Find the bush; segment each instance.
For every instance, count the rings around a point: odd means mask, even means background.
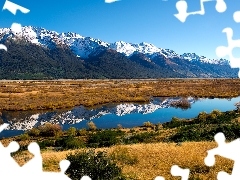
[[[222,115],[222,112],[216,109],[212,111],[211,114],[216,114],[214,115],[218,116]]]
[[[76,149],[85,147],[85,145],[83,141],[77,138],[75,138],[71,136],[70,137],[66,137],[59,139],[56,140],[55,145],[57,147],[62,147],[64,149]]]
[[[78,133],[77,134],[81,136],[86,136],[88,132],[85,128],[78,130]]]
[[[159,130],[163,129],[163,125],[160,123],[159,123],[155,125],[155,131],[159,131]]]
[[[180,119],[176,117],[173,117],[170,122],[163,123],[162,126],[165,128],[171,128],[180,127],[186,125],[190,125],[196,122],[193,121],[184,119]]]
[[[104,131],[99,131],[93,134],[91,134],[88,138],[88,146],[91,147],[108,147],[117,144],[119,141],[118,136],[121,136],[125,133],[121,131],[103,130]]]
[[[30,136],[26,133],[22,134],[17,138],[22,141],[29,140],[30,140]]]
[[[144,122],[143,125],[145,127],[151,127],[151,128],[155,126],[149,121],[146,122]]]
[[[207,119],[207,113],[205,112],[200,112],[197,117],[197,120],[200,122],[205,122]]]
[[[70,127],[67,131],[68,136],[76,136],[77,134],[77,129],[74,127]]]
[[[67,159],[71,162],[70,166],[66,172],[72,180],[78,180],[82,177],[86,175],[95,180],[121,180],[125,179],[122,174],[121,168],[120,168],[107,156],[105,152],[99,152],[95,153],[94,151],[86,151],[82,152],[78,152],[75,154],[69,154],[67,155]]]
[[[128,132],[133,133],[137,131],[134,129],[130,129],[130,131]]]
[[[47,137],[54,137],[60,135],[62,133],[62,129],[60,125],[56,124],[46,123],[45,124],[38,127],[38,128],[40,131],[40,136]]]
[[[116,147],[110,155],[113,160],[121,164],[122,165],[133,165],[137,163],[138,161],[137,156],[130,155],[130,153],[129,153],[127,148],[125,147]]]
[[[233,140],[239,138],[240,134],[240,125],[238,124],[215,124],[211,125],[207,124],[201,126],[194,124],[196,125],[192,125],[180,128],[177,133],[170,137],[170,141],[171,140],[175,142],[192,141],[212,141],[214,136],[219,132],[225,133],[224,134],[228,140]]]
[[[127,144],[142,143],[142,142],[146,143],[155,141],[154,140],[154,137],[160,134],[156,132],[145,132],[143,133],[135,134],[126,138],[124,138],[124,143]]]
[[[33,128],[29,130],[28,129],[27,134],[30,136],[36,137],[40,135],[40,130],[36,128]]]
[[[38,142],[39,146],[41,149],[45,149],[47,147],[54,147],[55,145],[55,144],[54,140],[45,140]]]

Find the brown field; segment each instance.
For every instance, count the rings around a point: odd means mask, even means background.
[[[207,97],[233,97],[240,96],[240,79],[159,79],[155,80],[72,80],[38,81],[0,81],[0,110],[20,110],[65,108],[80,105],[91,106],[111,102],[124,102],[128,101],[135,102],[148,102],[152,96],[168,97],[169,96],[184,96]],[[156,142],[147,144],[117,145],[107,148],[97,148],[96,151],[107,151],[110,155],[114,153],[120,157],[124,156],[130,159],[136,159],[137,163],[132,165],[124,164],[119,157],[118,166],[122,167],[124,174],[132,180],[152,180],[157,176],[163,176],[167,179],[179,179],[181,178],[171,176],[170,171],[172,165],[178,165],[182,168],[189,168],[191,180],[204,179],[213,180],[217,179],[217,173],[222,170],[231,173],[233,162],[218,156],[216,158],[216,164],[212,167],[207,167],[204,163],[204,159],[208,153],[206,151],[218,146],[215,142],[184,142],[180,144],[159,142],[164,138],[173,133],[174,129],[170,130],[162,131]],[[67,154],[76,150],[66,151],[54,151],[49,149],[41,151],[43,158],[43,167],[45,171],[59,171],[59,162],[63,159],[65,159]],[[14,157],[21,166],[33,157],[27,150],[16,154]],[[3,144],[6,145],[11,141],[16,139],[10,138],[2,140]]]
[[[153,180],[157,176],[163,176],[167,179],[171,179],[176,180],[181,178],[171,176],[170,171],[172,165],[177,165],[183,168],[190,168],[190,178],[195,179],[199,178],[202,179],[215,180],[219,171],[225,171],[231,173],[234,162],[216,155],[216,162],[213,167],[209,167],[204,164],[204,159],[207,155],[207,151],[218,146],[215,142],[184,142],[180,147],[174,143],[157,143],[145,144],[123,145],[119,145],[108,148],[95,149],[98,151],[106,151],[110,154],[113,152],[121,157],[122,153],[126,158],[126,152],[128,152],[128,158],[134,158],[138,161],[136,164],[132,165],[123,164],[120,160],[118,164],[123,167],[123,172],[129,179],[140,180]],[[43,162],[43,166],[45,171],[59,171],[59,162],[63,159],[65,159],[67,154],[75,151],[66,151],[56,152],[49,150],[45,151],[42,151]],[[23,153],[17,155],[15,158],[20,165],[25,164],[32,156],[26,152],[21,152]]]
[[[80,105],[91,106],[111,102],[148,102],[152,96],[160,96],[164,97],[173,96],[183,96],[206,97],[233,97],[240,96],[240,79],[164,79],[142,80],[133,80],[63,80],[41,81],[14,81],[0,80],[0,110],[24,110],[47,109],[67,108]]]

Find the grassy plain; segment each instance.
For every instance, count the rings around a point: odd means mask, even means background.
[[[240,79],[169,79],[135,80],[124,80],[121,79],[117,80],[64,80],[42,81],[0,81],[0,110],[25,110],[48,109],[68,108],[80,105],[91,106],[112,102],[148,102],[152,96],[159,96],[163,97],[174,96],[214,97],[233,97],[240,96]]]
[[[184,96],[207,97],[233,97],[240,96],[240,79],[159,79],[155,80],[70,80],[48,81],[0,81],[0,109],[7,110],[50,109],[72,107],[78,105],[90,106],[109,102],[136,101],[142,102],[149,101],[152,96]],[[97,147],[95,151],[105,151],[110,155],[115,155],[118,159],[118,165],[122,167],[124,173],[129,179],[140,180],[144,179],[147,180],[153,179],[157,176],[163,176],[167,179],[179,179],[181,178],[171,176],[170,172],[171,166],[175,164],[181,167],[190,169],[190,179],[216,179],[217,172],[224,171],[231,173],[234,162],[217,156],[215,165],[209,168],[204,163],[204,159],[207,155],[207,151],[217,146],[213,138],[209,141],[193,141],[177,143],[172,141],[167,142],[163,141],[179,131],[175,128],[165,128],[161,127],[158,129],[159,135],[155,137],[153,141],[143,143],[119,144],[103,148]],[[78,151],[78,150],[67,150],[57,151],[50,148],[42,149],[43,165],[44,171],[59,171],[59,162],[66,157],[67,153]],[[6,146],[11,140],[18,140],[21,145],[26,145],[33,141],[37,141],[49,138],[23,136],[0,140]],[[129,129],[125,128],[120,129],[130,135],[135,133],[156,132],[156,129],[151,128],[151,123],[148,128],[146,122],[145,127],[138,127]],[[28,151],[24,150],[14,155],[14,157],[21,166],[33,157]],[[202,119],[206,131],[217,126],[216,116],[209,116],[209,123],[204,120],[204,114],[197,119]],[[124,158],[130,160],[136,159],[137,163],[129,164],[121,160]],[[239,130],[239,113],[237,113],[237,118],[232,128],[236,125]],[[187,124],[178,124],[180,128],[185,127]],[[232,124],[229,120],[224,127]],[[91,149],[87,146],[79,150]],[[81,139],[82,135],[78,135],[77,139]],[[197,125],[195,129],[199,129]],[[193,125],[189,128],[196,126]]]
[[[215,142],[185,142],[180,146],[176,145],[176,143],[163,143],[158,143],[144,144],[122,145],[118,145],[107,148],[97,148],[96,151],[107,151],[109,154],[117,152],[119,156],[126,156],[126,150],[128,153],[128,157],[135,158],[139,161],[135,165],[121,164],[120,160],[119,163],[123,168],[123,172],[129,179],[140,180],[153,180],[157,176],[163,176],[167,179],[180,179],[179,177],[175,177],[171,176],[170,172],[171,166],[176,164],[182,168],[189,168],[190,172],[191,178],[195,179],[199,178],[202,179],[217,180],[216,176],[219,171],[225,171],[229,173],[231,172],[233,166],[233,162],[229,160],[225,159],[221,157],[216,157],[216,164],[212,167],[207,167],[204,163],[204,159],[207,155],[206,151],[218,146]],[[59,171],[59,162],[64,159],[68,153],[76,151],[77,150],[69,150],[57,152],[55,151],[47,150],[42,152],[43,162],[43,166],[45,171]],[[24,152],[15,157],[21,165],[25,164],[31,157],[27,152]]]

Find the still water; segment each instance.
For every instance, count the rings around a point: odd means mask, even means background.
[[[211,99],[202,98],[198,99],[190,97],[186,98],[191,105],[188,109],[175,108],[171,106],[171,102],[178,101],[183,98],[169,97],[156,97],[152,98],[151,102],[146,104],[130,103],[112,104],[108,104],[97,107],[90,108],[86,108],[82,106],[71,108],[73,109],[66,109],[47,111],[17,111],[13,112],[5,111],[2,112],[2,121],[10,124],[8,129],[1,132],[0,137],[8,137],[21,134],[25,131],[45,123],[48,122],[62,125],[63,129],[67,129],[72,126],[78,128],[86,128],[88,120],[92,120],[98,128],[113,128],[120,124],[124,127],[142,126],[144,122],[149,121],[153,123],[161,123],[169,121],[174,117],[183,118],[192,118],[197,116],[200,112],[204,111],[208,113],[215,109],[222,111],[226,111],[236,109],[235,103],[240,102],[240,97],[228,99],[221,99],[217,98]]]

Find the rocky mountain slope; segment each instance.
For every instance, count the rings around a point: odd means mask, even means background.
[[[68,78],[163,78],[167,77],[196,78],[210,78],[208,77],[222,78],[226,77],[231,78],[237,78],[238,69],[232,69],[229,65],[228,59],[209,59],[203,56],[198,55],[194,53],[185,53],[180,55],[172,50],[159,48],[152,44],[143,42],[138,44],[124,42],[122,41],[112,43],[104,42],[100,40],[89,37],[84,37],[78,34],[70,32],[66,33],[59,33],[54,31],[50,31],[43,28],[28,26],[24,26],[21,33],[15,33],[9,28],[0,28],[0,43],[4,44],[8,47],[8,51],[0,50],[0,79],[45,79]]]

